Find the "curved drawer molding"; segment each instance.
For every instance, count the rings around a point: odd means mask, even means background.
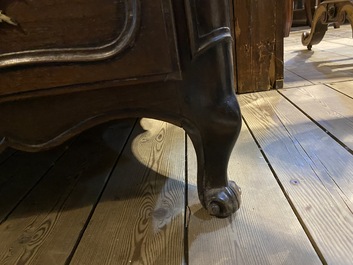
[[[59,48],[37,49],[5,53],[0,55],[0,68],[4,68],[14,66],[27,64],[44,63],[71,62],[88,62],[104,60],[117,55],[127,48],[132,46],[138,29],[140,24],[141,13],[139,0],[124,0],[125,6],[124,20],[122,29],[117,32],[117,37],[109,42],[99,46],[84,47],[66,48]]]
[[[208,1],[207,2],[200,0],[186,0],[185,2],[188,25],[190,40],[190,44],[192,52],[192,56],[195,57],[221,42],[226,41],[232,41],[229,12],[230,9],[228,0]]]

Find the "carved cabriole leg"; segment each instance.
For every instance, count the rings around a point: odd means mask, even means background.
[[[185,104],[183,110],[185,116],[182,125],[190,137],[194,145],[197,156],[198,166],[198,190],[200,201],[210,214],[219,217],[227,217],[236,211],[240,205],[240,189],[234,182],[228,181],[227,171],[229,158],[240,131],[241,125],[241,116],[239,106],[235,97],[233,73],[232,40],[230,25],[228,0],[212,1],[205,1],[185,0],[192,59],[184,77],[188,83],[184,96]]]
[[[302,33],[302,44],[311,50],[312,45],[318,44],[323,38],[328,28],[328,24],[334,24],[336,29],[341,24],[345,23],[346,17],[350,22],[353,30],[353,5],[351,1],[345,0],[330,0],[321,2],[315,11],[314,16],[312,21],[310,33],[306,32]]]
[[[194,145],[196,151],[198,164],[198,190],[200,201],[210,214],[219,217],[226,217],[238,210],[240,205],[240,198],[241,192],[239,187],[232,181],[228,181],[228,176],[227,171],[229,158],[239,133],[241,125],[239,108],[235,105],[229,105],[212,112],[205,112],[203,117],[199,117],[196,125],[184,124],[184,128],[190,137]]]
[[[227,217],[239,209],[241,200],[240,196],[241,194],[240,188],[233,182],[228,180],[228,176],[227,171],[229,158],[240,131],[241,127],[241,113],[235,95],[231,91],[233,87],[231,82],[220,83],[214,82],[214,78],[221,80],[232,80],[231,75],[227,75],[229,68],[223,68],[216,64],[210,74],[213,78],[205,78],[206,82],[198,86],[203,91],[203,95],[199,94],[192,102],[192,113],[184,121],[182,125],[185,130],[192,140],[197,155],[198,169],[197,184],[200,201],[210,214],[219,217]],[[216,49],[229,55],[227,56],[219,56],[218,64],[224,64],[231,53],[223,46]],[[223,74],[220,71],[227,69]]]

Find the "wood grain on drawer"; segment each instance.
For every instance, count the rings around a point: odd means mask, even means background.
[[[4,23],[0,23],[0,95],[56,87],[112,80],[136,79],[147,76],[165,75],[178,71],[178,61],[176,48],[171,5],[169,0],[150,1],[128,0],[48,0],[4,1],[0,0],[0,9],[19,24],[16,26]]]

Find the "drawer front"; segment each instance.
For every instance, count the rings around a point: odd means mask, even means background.
[[[9,20],[0,22],[0,95],[48,88],[103,81],[141,79],[153,76],[155,80],[179,71],[171,4],[169,0],[146,1],[132,0],[44,0],[6,1],[0,0],[0,10]]]

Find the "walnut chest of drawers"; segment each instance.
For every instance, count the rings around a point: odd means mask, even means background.
[[[234,183],[228,181],[227,167],[230,154],[240,131],[241,117],[233,88],[232,39],[230,28],[230,2],[226,0],[155,0],[151,1],[129,0],[40,0],[16,1],[0,0],[1,19],[0,26],[0,150],[8,146],[25,151],[38,151],[58,145],[86,129],[111,120],[132,117],[148,117],[163,120],[182,127],[192,139],[198,157],[198,190],[201,203],[213,215],[224,217],[236,211],[240,203],[240,190]]]

